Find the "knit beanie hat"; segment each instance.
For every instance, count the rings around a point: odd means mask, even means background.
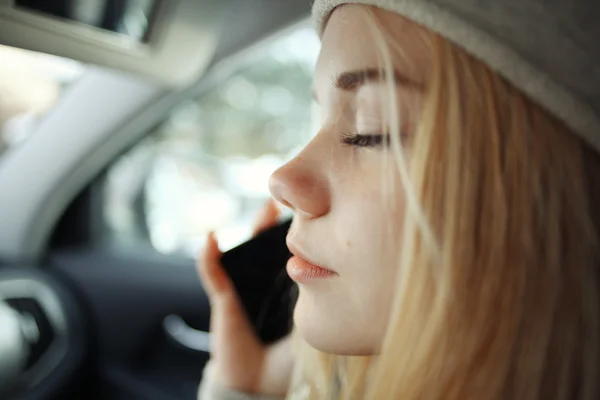
[[[593,147],[600,152],[600,0],[315,0],[313,7],[313,17],[318,33],[322,35],[329,17],[336,7],[343,4],[361,4],[374,6],[397,13],[439,34],[465,50],[501,75],[556,117]]]

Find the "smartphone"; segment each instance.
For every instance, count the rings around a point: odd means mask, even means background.
[[[272,343],[284,337],[291,331],[293,310],[297,296],[297,288],[286,272],[286,265],[291,256],[286,244],[286,237],[291,224],[291,219],[279,224],[263,232],[246,242],[226,252],[222,256],[221,263],[231,278],[249,318],[257,334],[263,343]]]

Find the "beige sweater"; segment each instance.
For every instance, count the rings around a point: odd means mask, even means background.
[[[198,397],[199,400],[282,400],[283,398],[275,396],[267,396],[255,394],[250,394],[229,389],[220,384],[215,373],[214,365],[210,362],[209,362],[204,370],[203,377],[199,388]]]

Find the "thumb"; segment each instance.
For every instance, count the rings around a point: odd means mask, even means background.
[[[217,297],[225,295],[230,292],[234,291],[233,285],[228,275],[221,265],[220,260],[222,254],[219,249],[217,239],[212,231],[208,236],[206,246],[202,257],[199,257],[196,265],[197,271],[206,292],[211,302]]]
[[[198,263],[198,271],[211,305],[211,331],[218,348],[218,343],[228,344],[243,342],[247,345],[251,343],[258,345],[259,341],[255,334],[241,303],[233,283],[220,263],[221,254],[215,235],[211,233],[208,238],[201,265]]]
[[[240,390],[249,391],[255,390],[259,381],[264,355],[264,350],[249,320],[236,292],[235,287],[220,262],[221,255],[215,236],[210,234],[202,259],[202,265],[198,265],[199,273],[211,304],[211,318],[210,322],[211,340],[211,357],[215,360],[216,370],[224,386]]]

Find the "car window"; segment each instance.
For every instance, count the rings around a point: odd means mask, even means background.
[[[309,139],[315,122],[310,91],[313,70],[319,48],[319,41],[307,23],[292,29],[245,55],[231,73],[222,78],[196,98],[185,101],[174,109],[160,126],[110,167],[105,184],[104,214],[110,237],[121,246],[148,241],[157,251],[195,257],[203,245],[209,231],[215,230],[223,248],[229,248],[247,239],[257,213],[269,197],[268,178],[273,171],[298,152]]]
[[[24,50],[7,46],[0,45],[0,159],[10,150],[24,143],[35,134],[37,124],[50,112],[65,92],[67,87],[80,77],[85,68],[82,64],[69,59]]]

